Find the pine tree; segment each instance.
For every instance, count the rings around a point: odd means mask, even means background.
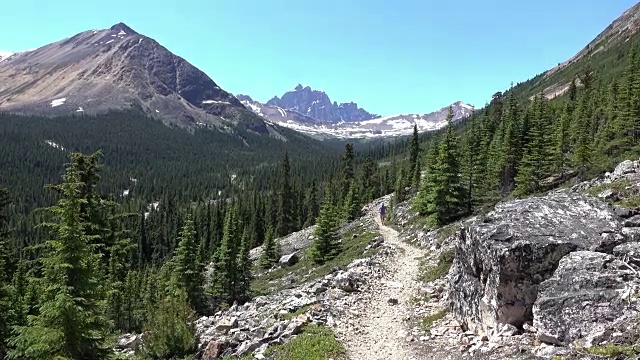
[[[405,167],[400,165],[398,175],[396,178],[394,189],[394,204],[398,204],[406,200],[406,180]]]
[[[91,237],[85,232],[93,226],[84,222],[91,217],[82,212],[86,200],[82,195],[83,184],[81,180],[82,175],[77,165],[72,162],[67,168],[63,184],[57,187],[63,197],[51,211],[56,222],[48,224],[55,237],[45,243],[46,253],[42,259],[44,266],[44,289],[38,315],[29,317],[27,325],[16,328],[16,335],[10,342],[13,347],[10,353],[10,359],[105,359],[111,351],[105,344],[106,332],[108,325],[101,303],[103,299],[98,298],[101,293],[98,272],[100,260],[89,245]]]
[[[354,193],[354,196],[359,197],[362,203],[366,203],[378,197],[380,184],[378,184],[376,180],[376,176],[378,172],[378,166],[371,157],[367,157],[365,161],[362,166],[361,174],[360,178],[358,182],[359,183],[360,193]],[[356,185],[352,182],[349,186],[349,191],[347,191],[346,195],[348,198],[351,186]]]
[[[277,248],[276,240],[274,237],[274,233],[271,227],[268,227],[265,236],[265,240],[263,244],[263,251],[259,261],[259,265],[264,269],[272,268],[271,267],[279,262],[280,254]]]
[[[460,174],[460,168],[457,151],[457,139],[453,131],[452,125],[453,111],[450,106],[447,118],[447,127],[443,138],[440,144],[439,151],[435,163],[430,171],[432,174],[427,176],[422,188],[428,192],[421,195],[416,199],[415,207],[422,214],[427,215],[429,220],[434,226],[446,224],[464,214],[466,210],[465,193]]]
[[[145,265],[150,264],[152,256],[152,251],[148,241],[145,223],[145,214],[141,213],[139,217],[139,224],[138,228],[139,234],[138,238],[139,256],[138,256],[140,263],[140,269]]]
[[[336,256],[339,251],[339,247],[337,233],[338,222],[337,215],[331,200],[328,196],[325,196],[320,212],[314,232],[314,243],[311,252],[311,259],[317,264],[322,264]]]
[[[313,180],[307,198],[307,203],[306,207],[307,219],[305,220],[304,227],[308,227],[315,224],[315,220],[319,214],[319,210],[317,194],[317,187],[316,182],[317,181]]]
[[[426,174],[422,182],[418,193],[413,202],[413,209],[423,216],[431,215],[432,211],[432,204],[431,191],[436,185],[437,176],[436,169],[436,163],[438,155],[438,145],[435,143],[429,147],[425,158],[426,170]]]
[[[288,154],[286,151],[280,166],[280,187],[278,195],[278,213],[276,232],[278,236],[283,236],[287,235],[295,230],[294,209],[294,197],[291,185],[290,167]]]
[[[574,137],[574,149],[572,161],[578,173],[579,178],[583,179],[591,168],[592,160],[591,116],[590,108],[591,94],[587,88],[580,97],[579,104],[575,112],[574,128],[572,130]]]
[[[507,108],[503,115],[503,121],[501,125],[504,130],[503,142],[501,155],[500,174],[501,188],[502,192],[506,194],[513,189],[517,163],[521,148],[519,141],[519,132],[521,127],[518,106],[512,90],[508,97]],[[522,132],[526,133],[526,130]]]
[[[412,138],[410,143],[409,160],[409,173],[413,176],[415,181],[415,175],[416,171],[419,171],[419,165],[418,161],[419,161],[420,150],[417,124],[414,124],[413,133]],[[418,186],[420,182],[412,184],[413,185]],[[419,182],[419,175],[417,179]]]
[[[516,188],[514,192],[516,196],[524,196],[539,191],[541,188],[540,181],[545,173],[549,168],[550,149],[547,140],[547,114],[546,101],[543,95],[541,94],[535,98],[533,104],[534,112],[533,122],[530,131],[530,137],[529,142],[526,147],[524,155],[519,167],[516,179]]]
[[[189,308],[187,295],[184,290],[177,288],[170,288],[167,293],[158,302],[157,307],[153,309],[147,322],[144,327],[146,334],[142,349],[140,351],[141,355],[149,359],[182,359],[193,354],[196,350],[196,340],[194,320],[195,315],[193,310]]]
[[[354,161],[354,153],[353,144],[347,143],[345,146],[344,152],[342,158],[342,169],[340,191],[339,195],[341,200],[347,196],[351,183],[354,179],[355,174]]]
[[[570,150],[570,136],[569,132],[570,120],[570,108],[567,103],[564,108],[560,118],[556,125],[555,134],[554,133],[555,146],[553,152],[554,171],[560,172],[562,179],[564,176],[566,169],[570,164],[569,154]]]
[[[475,119],[471,119],[471,128],[464,143],[464,149],[463,153],[464,159],[464,179],[466,187],[467,212],[471,214],[479,192],[481,178],[480,177],[483,168],[480,162],[479,154],[481,151],[481,140],[479,136]]]
[[[228,209],[226,214],[222,240],[215,257],[215,263],[213,277],[211,285],[211,293],[221,301],[225,302],[231,305],[236,297],[235,281],[237,278],[237,264],[236,260],[237,256],[237,249],[236,245],[239,238],[239,230],[236,218],[236,207],[233,206]]]
[[[173,260],[173,279],[179,288],[185,291],[190,308],[200,314],[204,314],[205,308],[204,291],[203,287],[204,283],[204,275],[197,259],[197,246],[195,240],[195,233],[194,222],[191,216],[187,216],[180,234],[180,239]]]
[[[577,79],[573,78],[570,83],[569,90],[569,99],[572,103],[573,102],[576,100],[577,96],[577,91],[576,80]]]
[[[357,218],[361,215],[361,207],[360,202],[358,198],[358,191],[356,187],[355,183],[352,182],[344,202],[343,214],[343,218],[349,221],[355,220]]]
[[[249,235],[246,230],[243,235],[242,240],[237,258],[238,279],[237,286],[237,297],[240,302],[245,302],[250,299],[251,287],[251,281],[253,280],[252,267],[253,265],[250,258],[250,242]]]

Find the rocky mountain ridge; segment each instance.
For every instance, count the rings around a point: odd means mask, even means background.
[[[420,132],[438,130],[446,125],[446,117],[448,110],[448,106],[427,114],[399,114],[383,117],[376,115],[366,120],[352,120],[348,121],[340,120],[323,121],[299,112],[293,108],[286,108],[279,105],[282,101],[270,101],[271,104],[258,102],[246,95],[237,95],[238,99],[249,109],[272,122],[281,126],[290,128],[317,138],[372,138],[401,136],[411,134],[415,123]],[[457,101],[451,105],[455,121],[468,116],[473,112],[473,106]],[[314,90],[303,90],[299,91],[303,93]],[[355,114],[350,119],[359,118]],[[355,105],[348,105],[357,110]]]
[[[294,111],[301,114],[323,122],[348,122],[368,120],[380,117],[379,115],[369,113],[365,110],[358,107],[356,103],[351,102],[347,103],[342,103],[332,102],[328,96],[324,91],[313,90],[308,86],[303,87],[300,83],[292,91],[288,91],[280,97],[275,96],[265,104],[271,106],[279,107],[290,111]]]

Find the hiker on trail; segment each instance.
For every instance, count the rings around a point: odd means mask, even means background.
[[[384,203],[382,203],[380,207],[380,216],[381,222],[384,226],[385,215],[386,211],[386,207]]]

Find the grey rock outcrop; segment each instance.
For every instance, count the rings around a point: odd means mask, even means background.
[[[287,255],[283,255],[279,260],[279,264],[282,266],[291,266],[296,264],[299,260],[297,253],[292,253]]]
[[[454,263],[451,290],[452,308],[456,317],[470,330],[487,332],[501,324],[510,324],[518,327],[533,320],[532,306],[536,300],[540,283],[552,276],[560,260],[569,253],[577,250],[610,251],[625,240],[621,233],[621,226],[611,208],[593,197],[562,190],[542,197],[511,201],[500,205],[485,217],[465,227],[459,234]]]
[[[634,292],[637,277],[634,271],[624,262],[608,254],[586,251],[576,251],[562,258],[553,276],[540,284],[538,296],[533,307],[533,325],[538,331],[538,335],[541,340],[551,344],[568,345],[581,338],[588,346],[608,340],[613,333],[617,332],[621,335],[624,330],[637,316],[636,310],[631,307],[631,296]]]

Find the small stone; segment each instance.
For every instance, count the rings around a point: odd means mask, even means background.
[[[632,217],[625,220],[624,222],[624,226],[627,227],[640,227],[640,215],[636,215]]]
[[[227,331],[238,326],[238,321],[237,317],[227,317],[218,321],[215,328],[219,331]]]
[[[388,300],[388,304],[394,306],[399,304],[398,299],[393,298],[389,298]]]
[[[615,200],[619,197],[617,192],[616,192],[611,189],[608,189],[603,191],[597,196],[605,200]]]
[[[537,333],[537,329],[531,325],[527,323],[525,323],[523,324],[523,328],[526,332],[533,333]]]
[[[627,208],[619,206],[614,206],[614,213],[618,216],[624,219],[626,219],[634,215],[634,212]]]

